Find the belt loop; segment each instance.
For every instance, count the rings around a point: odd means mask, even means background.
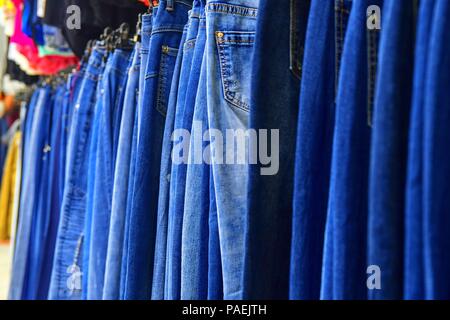
[[[166,9],[166,10],[171,12],[174,11],[174,0],[167,0]]]

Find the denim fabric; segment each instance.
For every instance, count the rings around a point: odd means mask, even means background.
[[[59,221],[59,207],[52,208],[52,196],[59,197],[59,193],[52,194],[53,184],[57,180],[59,148],[60,124],[60,120],[62,108],[62,101],[64,93],[64,86],[60,86],[59,88],[51,91],[52,95],[48,102],[48,107],[49,116],[46,124],[40,123],[46,126],[45,133],[46,137],[40,160],[41,160],[42,170],[39,178],[40,186],[37,192],[37,207],[33,219],[30,237],[30,243],[27,267],[27,279],[24,289],[23,299],[46,299],[48,296],[48,291],[51,273],[51,265],[49,265],[52,261],[57,228]]]
[[[250,129],[278,129],[280,142],[279,156],[280,166],[275,175],[261,175],[261,165],[251,165],[249,169],[248,195],[249,202],[246,239],[244,286],[244,299],[287,299],[289,294],[289,271],[292,213],[292,197],[295,155],[295,142],[298,113],[298,103],[306,29],[310,4],[309,0],[275,2],[268,0],[261,0],[253,63],[251,107],[250,112]]]
[[[181,245],[186,179],[186,174],[187,164],[183,163],[180,164],[172,163],[170,179],[170,197],[168,219],[168,229],[167,244],[166,265],[165,300],[179,300],[181,288]],[[204,48],[198,48],[197,42],[199,30],[200,1],[195,1],[192,11],[190,13],[186,41],[183,47],[183,60],[179,84],[179,91],[177,102],[174,125],[174,130],[190,130],[192,125],[192,120],[199,75]],[[181,141],[174,141],[174,144],[179,144]]]
[[[209,230],[208,223],[210,195],[209,191],[210,171],[210,166],[202,161],[195,162],[195,159],[203,155],[203,149],[207,147],[207,142],[203,143],[201,150],[197,150],[197,139],[201,139],[203,134],[208,127],[206,88],[206,57],[204,53],[206,41],[206,22],[203,7],[201,13],[198,33],[196,42],[185,105],[186,112],[192,105],[192,119],[195,123],[191,121],[190,126],[185,128],[191,132],[191,136],[194,140],[190,140],[188,160],[190,159],[186,172],[185,179],[184,211],[183,215],[181,241],[181,300],[206,300],[208,296],[208,252]],[[201,128],[196,128],[198,123],[202,123]]]
[[[290,299],[318,299],[320,295],[320,285],[323,247],[328,195],[334,120],[334,106],[336,55],[334,13],[334,6],[332,1],[313,1],[311,5],[306,36],[303,69],[300,91],[300,106],[298,122],[294,185],[290,280]]]
[[[131,52],[117,49],[112,54],[105,68],[103,76],[103,85],[101,90],[102,108],[98,120],[98,127],[97,155],[95,160],[94,181],[92,212],[91,234],[90,243],[86,242],[86,246],[89,247],[89,268],[87,288],[87,298],[91,300],[97,300],[102,298],[103,294],[103,290],[108,239],[108,235],[110,224],[110,218],[113,195],[113,181],[115,166],[115,150],[117,150],[115,134],[115,130],[120,124],[120,118],[117,114],[122,112],[122,107],[124,99],[128,67]],[[139,66],[134,66],[136,70]]]
[[[71,127],[73,123],[72,119],[75,112],[76,108],[77,101],[81,91],[82,85],[88,65],[89,61],[86,61],[81,63],[79,70],[70,78],[71,80],[70,86],[69,103],[70,104],[69,109],[68,124],[69,126],[67,135],[68,135],[67,141],[70,135]],[[67,145],[66,150],[68,147],[68,141],[66,143]],[[66,165],[66,172],[67,170],[67,163]],[[67,152],[68,154],[68,149]]]
[[[66,144],[62,139],[67,135],[63,132],[65,128],[63,118],[67,110],[66,105],[68,105],[67,101],[68,93],[66,85],[62,85],[58,90],[54,106],[52,120],[52,133],[50,147],[50,170],[49,175],[50,179],[49,186],[47,193],[47,200],[49,204],[50,216],[46,233],[46,242],[43,251],[42,272],[40,276],[38,299],[47,299],[48,297],[50,283],[53,266],[53,261],[60,216],[62,200],[62,194],[65,165],[61,166],[63,163],[60,158],[65,158],[66,152]],[[62,96],[58,97],[59,93]]]
[[[26,112],[23,127],[23,140],[22,144],[23,154],[23,160],[28,159],[28,153],[31,134],[31,129],[33,122],[34,115],[36,108],[37,103],[41,93],[42,88],[37,88],[39,89],[35,90],[26,108]],[[26,173],[24,172],[22,176],[22,189],[24,184]],[[26,164],[23,164],[24,168]],[[23,194],[22,190],[20,194]]]
[[[98,48],[94,48],[89,60],[77,100],[74,111],[68,144],[67,166],[65,187],[55,252],[49,295],[49,299],[79,299],[81,295],[82,258],[83,232],[86,208],[86,203],[88,152],[91,140],[91,133],[96,94],[96,85],[103,70],[103,62],[104,52]]]
[[[128,187],[124,226],[124,238],[122,246],[122,257],[120,283],[120,298],[124,300],[127,267],[128,253],[128,238],[132,206],[132,199],[134,192],[134,177],[136,165],[136,159],[138,139],[138,133],[141,121],[141,114],[144,110],[144,86],[146,78],[146,69],[148,61],[152,27],[153,27],[153,15],[157,14],[158,8],[154,7],[151,15],[147,16],[147,19],[143,19],[143,29],[148,30],[142,33],[141,58],[142,60],[140,69],[138,95],[138,105],[136,111],[132,137],[132,143],[130,159],[130,163]]]
[[[63,197],[67,158],[67,148],[71,122],[71,112],[73,105],[73,99],[71,98],[72,90],[74,90],[74,84],[76,83],[73,75],[69,77],[65,86],[64,96],[62,104],[61,125],[61,133],[59,151],[60,149],[59,156],[58,175],[59,179],[58,183],[59,187],[57,191],[59,195],[58,197],[60,202],[62,202]]]
[[[427,81],[425,88],[424,142],[424,179],[423,194],[424,216],[423,230],[424,234],[425,282],[425,299],[450,299],[450,277],[448,273],[450,262],[449,242],[450,226],[450,218],[448,201],[450,197],[448,183],[450,176],[450,161],[448,124],[450,120],[450,97],[448,87],[450,80],[449,38],[447,18],[450,13],[450,3],[446,1],[436,1],[431,31],[429,37],[430,42],[426,77]]]
[[[368,46],[366,26],[366,13],[369,5],[376,5],[381,6],[381,1],[354,0],[344,43],[336,102],[336,119],[335,123],[327,222],[323,262],[321,299],[345,300],[356,299],[362,300],[367,298],[366,273],[368,194],[360,191],[368,189],[371,129],[369,120],[370,110],[368,91],[369,85],[368,60]]]
[[[385,0],[383,10],[382,32],[380,41],[379,64],[373,123],[369,183],[368,251],[368,266],[374,265],[380,267],[382,279],[381,289],[369,289],[369,299],[403,299],[403,260],[405,191],[408,126],[410,110],[414,44],[414,34],[413,5],[412,1]]]
[[[168,221],[168,217],[170,194],[170,178],[172,163],[171,153],[173,145],[171,139],[174,127],[176,109],[180,82],[184,57],[183,53],[183,49],[186,39],[189,23],[185,25],[175,65],[173,78],[170,92],[167,112],[163,137],[161,160],[161,166],[159,188],[158,207],[156,233],[154,266],[153,275],[151,300],[164,300],[165,282],[167,244]]]
[[[104,102],[103,97],[105,82],[104,73],[102,72],[96,85],[96,94],[91,133],[91,140],[88,153],[87,176],[87,183],[86,196],[87,194],[83,236],[82,255],[83,259],[82,296],[83,300],[87,299],[88,291],[90,249],[92,224],[92,219],[94,211],[93,207],[94,205],[95,178],[96,170],[96,161],[98,153],[98,144],[100,125],[100,120]],[[106,61],[109,65],[112,60],[112,56],[105,52],[106,55],[102,61],[102,65]]]
[[[224,284],[224,299],[239,299],[243,297],[242,283],[244,254],[244,233],[247,209],[247,202],[246,189],[248,177],[248,164],[238,164],[235,156],[234,164],[222,164],[221,158],[226,160],[226,156],[219,147],[213,135],[214,130],[218,130],[225,135],[226,129],[240,129],[245,131],[248,127],[249,110],[250,105],[252,62],[259,0],[239,1],[239,5],[223,2],[207,1],[206,8],[207,36],[206,51],[208,120],[209,124],[211,147],[211,156],[216,199]],[[248,143],[244,154],[248,157]],[[229,151],[237,149],[232,145]],[[230,146],[234,141],[228,141]]]
[[[224,296],[223,286],[223,278],[222,265],[219,230],[217,211],[217,206],[212,169],[212,166],[209,166],[209,174],[210,178],[209,185],[209,194],[210,198],[208,222],[209,224],[208,258],[208,300],[223,300]],[[207,117],[208,117],[206,108],[204,108],[202,121],[207,124]],[[204,90],[204,94],[206,94],[206,90]]]
[[[137,165],[136,160],[139,131],[141,126],[144,108],[144,92],[146,80],[146,72],[150,49],[151,33],[153,26],[153,18],[158,11],[158,7],[152,7],[150,18],[151,26],[149,29],[150,34],[146,37],[143,33],[142,41],[146,42],[145,48],[143,42],[141,46],[146,53],[141,57],[146,61],[141,61],[141,66],[140,70],[138,96],[138,104],[135,117],[135,121],[133,130],[131,154],[130,159],[130,165],[128,189],[125,217],[125,225],[122,255],[120,283],[120,299],[125,299],[126,290],[125,289],[127,279],[128,257],[128,247],[132,210],[132,201],[134,194],[134,178]]]
[[[125,218],[130,161],[134,123],[136,118],[136,109],[138,94],[137,95],[141,58],[140,43],[137,43],[132,54],[133,60],[128,72],[128,78],[126,84],[125,95],[123,103],[122,120],[120,124],[120,131],[117,160],[113,178],[113,183],[111,211],[111,219],[109,227],[109,236],[107,246],[105,273],[104,277],[105,281],[102,295],[105,300],[120,298],[120,268],[122,260],[123,244],[124,224]]]
[[[405,245],[404,250],[405,254],[404,261],[404,298],[409,300],[424,299],[425,295],[423,236],[423,172],[424,142],[423,138],[425,103],[425,88],[427,81],[427,77],[428,56],[430,45],[430,37],[432,26],[435,5],[436,1],[421,1],[419,9],[415,50],[414,77],[411,115],[409,128],[408,156],[406,189],[405,212]]]
[[[13,263],[9,299],[22,299],[33,298],[34,295],[29,296],[27,293],[29,280],[28,268],[29,256],[32,252],[31,241],[31,234],[33,231],[34,218],[38,209],[39,201],[39,192],[41,185],[41,176],[44,165],[42,158],[47,140],[51,113],[51,89],[48,85],[39,90],[39,94],[37,98],[34,102],[36,106],[30,106],[30,121],[26,129],[30,131],[25,134],[27,140],[25,142],[26,149],[24,154],[22,186],[20,204],[19,219]]]
[[[158,204],[160,166],[163,134],[171,83],[178,50],[191,1],[174,1],[173,12],[166,9],[167,1],[160,1],[159,6],[153,17],[152,37],[150,41],[149,58],[146,69],[146,78],[143,90],[139,91],[144,95],[145,109],[137,111],[140,118],[138,130],[134,177],[130,216],[125,250],[127,250],[125,262],[123,299],[147,299],[151,297],[156,229],[156,220]]]

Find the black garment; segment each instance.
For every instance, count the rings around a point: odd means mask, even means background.
[[[39,76],[31,76],[26,74],[16,63],[11,60],[7,60],[7,63],[6,74],[8,74],[12,80],[16,80],[26,84],[27,85],[31,85],[35,83],[39,80]]]
[[[139,13],[145,12],[146,6],[133,0],[47,0],[44,20],[42,21],[46,24],[56,26],[62,29],[64,35],[75,54],[79,57],[83,55],[87,42],[92,39],[97,39],[106,27],[110,27],[114,29],[119,27],[121,23],[126,22],[130,25],[131,32],[135,32],[135,28]],[[72,5],[79,6],[81,13],[81,29],[77,30],[71,30],[67,28],[67,19],[71,16],[67,14],[67,8]]]

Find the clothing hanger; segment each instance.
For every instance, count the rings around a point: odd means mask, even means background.
[[[133,44],[130,38],[130,28],[128,23],[122,23],[119,28],[118,30],[119,32],[119,36],[115,44],[115,48],[121,49],[124,50],[132,50],[133,48]]]
[[[136,43],[141,41],[141,37],[142,21],[142,14],[139,14],[138,17],[138,19],[136,27],[136,33],[133,40]]]

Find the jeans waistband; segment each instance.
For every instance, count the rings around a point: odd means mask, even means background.
[[[229,1],[225,3],[225,1],[219,2],[212,0],[208,0],[205,9],[206,13],[219,13],[232,15],[236,15],[253,18],[257,17],[258,8],[257,7],[258,1],[253,0],[239,1],[239,4],[234,4]]]
[[[193,0],[160,0],[157,7],[154,8],[166,9],[168,11],[172,11],[176,10],[176,6],[179,5],[184,5],[190,7],[192,7],[192,4]]]
[[[143,15],[142,16],[142,27],[141,31],[142,35],[147,34],[151,34],[152,26],[152,14],[145,14]]]
[[[103,69],[102,66],[104,63],[104,58],[106,53],[105,49],[96,46],[92,51],[92,52],[89,58],[88,64],[86,70],[86,76],[92,78],[95,80],[101,75]]]
[[[112,70],[114,70],[118,73],[122,75],[126,75],[130,60],[130,50],[116,49],[110,58],[106,67]]]
[[[140,72],[141,61],[141,57],[139,53],[139,51],[142,55],[142,46],[140,43],[136,43],[132,54],[130,56],[130,66],[128,70],[130,76],[131,73],[136,72]]]

